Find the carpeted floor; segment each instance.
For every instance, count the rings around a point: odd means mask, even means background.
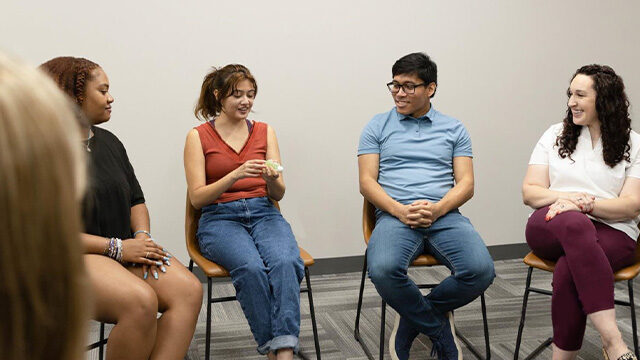
[[[313,267],[311,278],[322,356],[325,360],[340,359],[364,360],[366,357],[353,335],[361,273],[313,276]],[[492,359],[512,359],[514,351],[526,275],[526,266],[519,260],[507,260],[495,262],[497,277],[486,293]],[[212,328],[212,359],[267,359],[258,354],[247,323],[237,301],[213,305]],[[545,339],[551,335],[550,296],[531,294],[529,301],[520,358],[523,358]],[[380,299],[371,283],[366,280],[360,331],[365,341],[377,358],[380,324]],[[484,345],[480,303],[479,299],[455,312],[456,327],[480,350],[484,351]],[[310,359],[315,359],[312,330],[306,294],[302,294],[301,309],[302,315],[300,347]],[[195,335],[186,359],[193,360],[204,360],[206,306],[203,305]],[[602,359],[600,338],[592,327],[588,326],[580,356],[581,359]],[[436,282],[448,276],[448,270],[442,266],[431,268],[420,268],[410,269],[411,276],[417,282]],[[633,346],[629,308],[617,307],[618,324],[629,347]],[[419,336],[412,349],[412,359],[429,359],[430,341],[425,336]],[[534,271],[532,286],[550,288],[551,274],[540,271]],[[214,295],[233,295],[233,287],[228,283],[214,284]],[[395,314],[391,309],[387,307],[386,335],[388,340]],[[626,283],[617,283],[615,296],[627,300],[627,288]],[[89,342],[97,339],[98,324],[93,322]],[[550,360],[551,352],[548,348],[537,358]],[[97,359],[97,349],[87,353],[87,359]],[[474,359],[473,355],[464,347],[464,359]],[[386,347],[385,359],[390,358]],[[640,295],[637,290],[634,296]]]

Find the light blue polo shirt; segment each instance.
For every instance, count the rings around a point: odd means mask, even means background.
[[[472,148],[470,136],[460,121],[439,112],[432,105],[427,114],[419,118],[415,118],[399,114],[395,107],[388,112],[376,115],[372,119],[365,127],[361,135],[357,155],[370,154],[380,154],[378,182],[389,196],[403,204],[409,204],[418,199],[426,199],[436,203],[454,186],[453,167],[453,158],[461,156],[472,157]]]

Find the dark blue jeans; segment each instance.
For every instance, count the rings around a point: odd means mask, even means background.
[[[304,267],[297,244],[290,226],[277,209],[266,197],[243,199],[230,202],[210,205],[203,208],[197,235],[201,251],[205,257],[221,265],[229,271],[237,296],[258,346],[257,351],[262,354],[284,348],[293,348],[297,353],[300,319],[300,283],[304,276]]]
[[[484,243],[467,218],[455,210],[439,218],[430,228],[412,229],[387,212],[377,211],[377,221],[367,249],[368,267],[369,275],[381,297],[404,318],[410,322],[419,332],[429,336],[439,336],[445,320],[444,314],[470,302],[481,294],[492,282],[495,276],[493,261]],[[425,252],[431,254],[440,262],[451,270],[451,275],[445,279],[427,295],[423,296],[417,286],[407,275],[407,269],[413,260]]]

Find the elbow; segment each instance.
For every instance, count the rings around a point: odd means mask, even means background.
[[[640,215],[640,203],[636,203],[631,209],[629,216],[630,216],[629,220],[632,220],[638,218]]]

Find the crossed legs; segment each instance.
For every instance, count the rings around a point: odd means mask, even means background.
[[[628,350],[616,325],[613,294],[613,272],[631,263],[634,257],[636,243],[624,233],[599,222],[593,222],[585,215],[575,211],[560,214],[548,222],[544,219],[548,206],[534,212],[529,219],[526,231],[527,242],[535,254],[549,260],[556,260],[556,265],[553,276],[552,315],[554,334],[554,359],[574,359],[582,343],[587,316],[601,336],[605,348],[612,359],[616,359]]]

